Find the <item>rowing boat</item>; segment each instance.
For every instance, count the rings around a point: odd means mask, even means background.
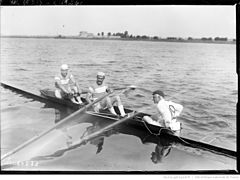
[[[166,136],[171,140],[180,142],[186,146],[187,146],[204,149],[205,150],[209,150],[214,151],[214,152],[219,154],[223,154],[230,157],[236,158],[236,152],[234,151],[219,147],[215,146],[205,143],[189,139],[182,137],[177,136],[174,132],[167,128],[154,125],[150,124],[148,124],[142,120],[144,116],[152,116],[144,112],[143,114],[142,112],[130,120],[124,123],[126,125],[136,128],[134,129],[139,129],[143,131],[148,131],[150,134],[155,135],[161,135],[159,134]],[[115,115],[110,113],[107,109],[105,109],[98,112],[90,111],[86,111],[87,114],[96,118],[100,121],[101,120],[119,121],[119,117]],[[47,91],[43,90],[40,92],[44,92],[44,96],[47,98],[52,99],[56,99],[56,98],[53,93],[49,90]],[[134,111],[130,109],[124,108],[126,113],[133,113]],[[121,114],[120,113],[117,107],[114,107],[115,110],[117,114]],[[65,101],[67,100],[65,100],[57,99],[56,102]],[[70,106],[74,106],[72,102],[68,101],[73,105]],[[63,102],[60,103],[64,104]]]
[[[75,104],[69,100],[61,99],[55,97],[54,91],[47,89],[42,89],[44,90],[40,90],[42,96],[43,96],[54,102],[67,106],[75,108],[79,107],[79,105],[77,104]],[[108,109],[102,109],[104,110],[100,110],[100,112],[88,111],[86,111],[86,113],[97,118],[105,118],[113,121],[117,121],[119,120],[119,116],[114,115],[109,112]],[[130,120],[132,121],[128,121],[128,124],[134,125],[134,126],[142,128],[145,128],[146,125],[143,123],[142,118],[145,116],[150,116],[149,114],[143,113],[139,113],[138,116],[137,116]],[[148,124],[149,125],[147,125],[150,131],[154,133],[154,134],[160,132],[158,131],[163,131],[163,133],[173,134],[173,132],[171,130],[157,126]],[[134,112],[134,111],[130,109],[124,108],[125,112],[129,114]],[[115,112],[119,115],[120,115],[119,109],[115,106],[114,105]],[[86,101],[83,97],[81,101],[86,102]]]
[[[148,132],[154,135],[158,135],[161,134],[161,136],[165,135],[170,140],[176,141],[186,146],[202,149],[214,152],[214,153],[223,155],[236,159],[237,155],[238,154],[234,151],[223,148],[205,143],[177,136],[170,130],[166,128],[153,125],[149,124],[147,124],[142,120],[143,116],[148,115],[149,117],[149,114],[143,113],[138,113],[138,115],[131,119],[123,123],[126,125],[145,132]],[[29,97],[30,96],[31,96],[38,99],[55,103],[59,105],[63,105],[67,107],[76,109],[79,108],[79,105],[75,104],[68,100],[60,99],[56,98],[53,91],[49,89],[46,89],[40,90],[40,95],[33,94],[15,87],[8,85],[4,83],[1,83],[2,86],[6,88],[14,91],[18,91],[19,93],[24,94]],[[106,109],[98,113],[91,111],[86,111],[86,114],[90,116],[95,117],[95,120],[104,120],[115,121],[119,121],[119,117],[109,113]],[[133,112],[133,110],[125,108],[125,113],[129,113]],[[115,107],[117,113],[119,113],[117,108]],[[84,98],[83,101],[85,102]],[[92,119],[94,118],[89,118]]]

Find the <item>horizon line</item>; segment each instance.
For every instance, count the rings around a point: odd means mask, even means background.
[[[213,39],[217,37],[220,38],[227,38],[229,40],[236,40],[236,37],[232,38],[234,37],[220,36],[205,36],[199,37],[189,36],[187,37],[183,36],[185,37],[179,36],[170,36],[164,37],[153,35],[155,36],[141,35],[139,36],[155,37],[157,37],[162,39],[171,38],[181,38],[186,39],[191,38],[195,39],[208,38],[213,38]],[[77,35],[64,35],[60,34],[52,35],[12,35],[0,34],[0,37],[15,37],[13,36],[20,37],[77,37],[82,38],[81,36]],[[103,35],[105,36],[95,36],[98,37],[107,37],[107,35]],[[139,35],[134,35],[135,37]]]

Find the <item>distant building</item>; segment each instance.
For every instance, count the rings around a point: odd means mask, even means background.
[[[84,38],[93,38],[94,36],[94,34],[93,33],[89,33],[86,31],[80,31],[79,33],[79,37]]]
[[[88,38],[93,38],[94,36],[94,34],[92,33],[88,33],[88,37],[87,35]]]
[[[87,31],[80,31],[79,33],[79,37],[85,37],[85,39],[88,35]]]

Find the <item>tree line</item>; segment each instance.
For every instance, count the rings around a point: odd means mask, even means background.
[[[105,34],[106,33],[102,32],[97,33],[98,36],[106,37],[106,36],[108,37],[113,36],[111,37],[117,36],[121,38],[136,39],[151,39],[156,40],[163,39],[157,36],[138,35],[129,34],[128,31],[123,31],[125,32],[119,32],[115,33],[109,32]],[[194,40],[211,41],[228,41],[228,38],[226,37],[214,37],[216,38],[208,37],[203,37],[199,39],[196,39],[192,37],[188,37],[187,40],[189,41]],[[184,39],[180,37],[167,37],[166,40],[178,40],[183,41]],[[233,39],[233,41],[236,41],[236,39]]]
[[[121,32],[113,33],[109,32],[105,34],[104,32],[98,33],[96,34],[99,36],[109,36],[107,37],[112,36],[117,36],[121,38],[125,38],[140,39],[158,39],[160,38],[156,36],[150,37],[152,36],[142,35],[137,35],[129,34],[128,31],[124,31],[122,34]]]

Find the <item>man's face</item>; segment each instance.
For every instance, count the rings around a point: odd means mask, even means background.
[[[154,94],[153,97],[153,102],[156,104],[160,101],[161,97],[160,99],[160,95],[156,94]]]
[[[64,77],[66,77],[68,73],[68,70],[62,70],[61,68],[61,75]]]
[[[105,78],[104,76],[97,76],[97,78],[96,82],[98,85],[102,85],[103,82]]]

